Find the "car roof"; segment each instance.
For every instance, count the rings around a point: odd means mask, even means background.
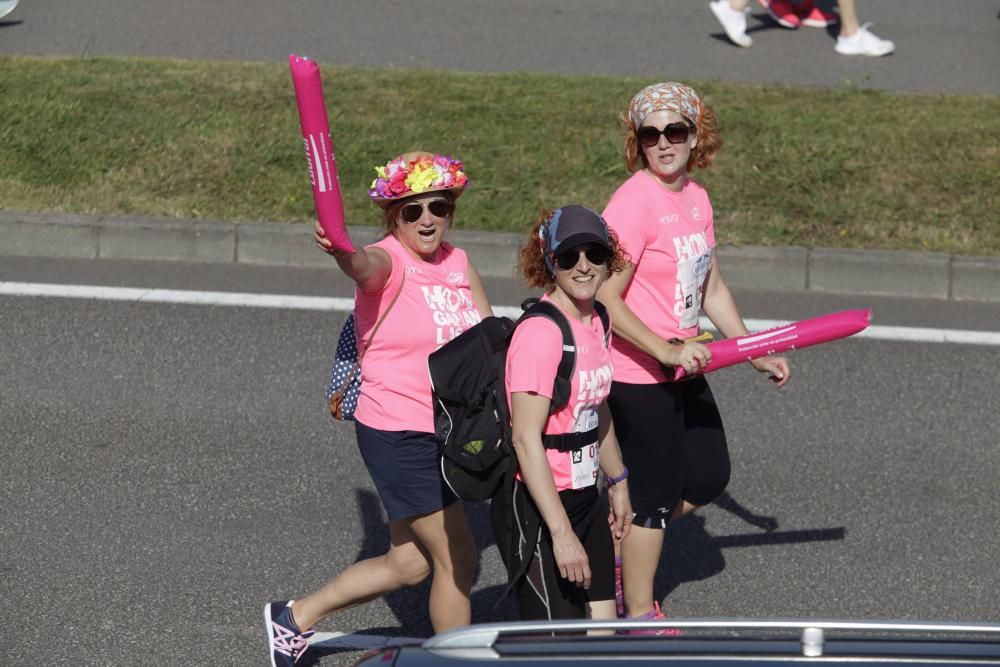
[[[501,623],[472,625],[439,634],[419,644],[390,649],[397,667],[513,661],[523,667],[569,661],[585,661],[588,666],[649,662],[698,663],[700,667],[731,667],[753,661],[757,666],[769,665],[789,667],[789,663],[850,663],[852,667],[884,666],[888,663],[905,663],[909,667],[962,663],[981,665],[1000,665],[1000,625],[980,623],[925,623],[906,621],[849,621],[806,619],[690,619],[672,618],[665,621],[574,621]],[[627,630],[669,630],[670,636],[628,635]],[[612,632],[604,636],[587,636],[594,631]]]

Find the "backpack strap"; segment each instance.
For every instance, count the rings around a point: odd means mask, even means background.
[[[604,347],[607,348],[610,338],[611,331],[610,318],[606,307],[600,302],[595,300],[594,305],[594,309],[601,321],[604,333]]]
[[[599,432],[597,427],[586,432],[578,432],[549,435],[543,434],[542,438],[544,448],[566,452],[581,448],[594,443],[599,439]]]
[[[554,322],[559,328],[563,338],[562,355],[558,368],[553,388],[553,394],[550,406],[550,414],[562,408],[568,403],[571,391],[571,385],[576,359],[576,349],[574,337],[569,323],[565,316],[559,308],[550,302],[532,298],[524,301],[521,305],[525,311],[519,319],[518,323],[533,317],[545,317]]]

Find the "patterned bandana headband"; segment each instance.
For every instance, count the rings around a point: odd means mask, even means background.
[[[634,128],[639,128],[646,117],[652,113],[664,110],[673,111],[683,116],[691,123],[697,127],[701,116],[702,102],[698,95],[692,88],[676,82],[667,82],[650,85],[643,89],[632,98],[629,107],[629,119]]]

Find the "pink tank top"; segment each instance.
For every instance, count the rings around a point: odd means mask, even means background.
[[[388,252],[392,260],[392,271],[384,288],[379,293],[367,294],[355,289],[355,312],[360,340],[367,340],[369,332],[395,296],[402,282],[403,288],[363,358],[361,391],[355,414],[356,419],[369,427],[390,431],[412,430],[432,433],[434,429],[431,389],[427,365],[428,354],[481,320],[481,315],[473,300],[468,277],[468,258],[464,251],[444,242],[435,262],[428,262],[411,255],[395,237],[391,235],[372,245]]]

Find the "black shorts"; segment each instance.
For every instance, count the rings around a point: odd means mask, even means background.
[[[575,532],[587,554],[591,571],[590,589],[584,589],[562,577],[553,555],[551,538],[525,485],[516,481],[509,499],[498,496],[492,501],[491,512],[497,544],[510,576],[519,572],[521,561],[528,559],[529,564],[525,574],[515,582],[513,589],[517,597],[522,620],[578,619],[587,617],[586,603],[615,599],[614,550],[608,520],[607,500],[599,494],[596,486],[584,489],[562,491],[559,495]]]
[[[632,384],[613,382],[608,402],[625,464],[629,470],[628,486],[634,514],[633,524],[643,527],[666,527],[680,499],[699,506],[709,503],[725,489],[730,479],[730,460],[722,420],[707,381],[701,376],[685,382],[652,384]]]
[[[356,435],[359,450],[390,520],[410,518],[435,512],[455,502],[457,498],[444,482],[439,465],[440,458],[438,446],[433,433],[414,431],[384,431],[367,426],[355,420]]]

